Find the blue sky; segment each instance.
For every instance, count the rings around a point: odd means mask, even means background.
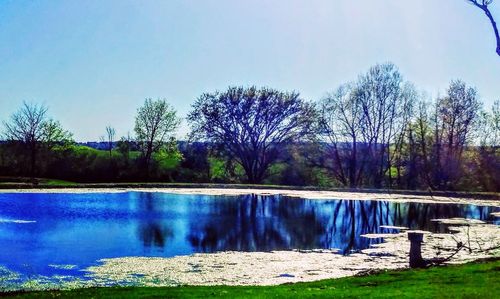
[[[108,124],[115,127],[119,136],[132,132],[135,113],[146,97],[165,98],[177,108],[180,116],[185,116],[193,102],[201,93],[224,89],[231,85],[263,85],[285,90],[296,90],[309,100],[317,100],[342,83],[353,79],[376,63],[391,61],[397,65],[405,78],[433,96],[443,94],[450,80],[459,78],[478,88],[482,99],[487,106],[500,97],[500,58],[495,54],[494,37],[491,27],[483,13],[462,0],[388,0],[260,1],[209,0],[159,1],[4,1],[0,1],[0,121],[4,121],[25,101],[47,104],[51,116],[73,132],[76,140],[97,140]],[[495,0],[490,8],[500,23],[500,0]],[[179,136],[188,130],[185,122]]]

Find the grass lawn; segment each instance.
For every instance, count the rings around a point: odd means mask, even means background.
[[[209,298],[213,297],[230,298],[314,298],[322,297],[327,298],[500,298],[500,259],[455,266],[437,267],[429,269],[396,271],[389,271],[368,276],[325,280],[315,282],[256,287],[250,286],[239,286],[235,287],[223,286],[142,287],[121,287],[80,289],[68,291],[51,291],[9,294],[15,298],[73,298],[77,297],[92,298]]]
[[[47,180],[42,180],[40,183],[44,185],[51,186],[72,187],[73,186],[79,185],[78,184],[73,182],[61,180],[53,179],[45,179]]]
[[[7,186],[11,185],[15,188],[18,187],[22,188],[23,186],[26,187],[32,186],[32,179],[28,177],[14,177],[0,176],[0,182],[3,186]],[[77,186],[78,183],[62,180],[57,179],[41,178],[36,178],[37,184],[36,186],[53,187],[57,187],[61,188]]]

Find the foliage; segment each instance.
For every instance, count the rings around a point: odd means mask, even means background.
[[[373,66],[356,80],[341,85],[314,106],[300,98],[297,92],[284,92],[268,88],[229,87],[226,91],[203,94],[196,100],[188,117],[192,129],[190,141],[178,141],[173,137],[180,122],[175,110],[164,100],[146,99],[144,105],[138,109],[135,126],[136,138],[125,136],[115,142],[115,130],[110,126],[106,126],[106,135],[97,149],[73,143],[71,136],[58,122],[48,117],[46,107],[25,103],[4,125],[4,141],[0,141],[0,177],[31,177],[32,183],[37,183],[42,178],[79,182],[139,182],[144,181],[202,183],[259,183],[281,185],[357,188],[361,187],[432,190],[500,191],[500,101],[496,101],[490,109],[483,108],[476,89],[459,80],[451,81],[445,94],[433,101],[416,92],[412,84],[404,80],[396,66],[390,63]]]
[[[177,147],[174,143],[168,147],[164,147],[160,149],[154,154],[153,158],[155,162],[156,177],[161,178],[165,178],[172,183],[173,180],[173,175],[174,171],[178,168],[181,163],[183,158],[182,153],[178,151]]]
[[[189,143],[187,142],[179,142],[179,150],[182,154],[183,158],[180,167],[178,171],[178,179],[187,182],[211,182],[211,171],[208,158],[209,152],[208,145],[204,143],[198,142]]]
[[[138,109],[136,118],[134,132],[135,130],[138,145],[143,155],[146,175],[149,176],[150,165],[153,154],[163,148],[167,139],[171,145],[173,142],[173,134],[180,124],[180,119],[177,117],[175,109],[168,104],[165,100],[159,99],[155,101],[149,98],[145,100],[144,105]]]

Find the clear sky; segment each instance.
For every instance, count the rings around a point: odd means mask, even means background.
[[[390,61],[395,63],[407,80],[434,96],[444,92],[450,80],[459,78],[478,88],[482,99],[489,107],[494,99],[500,99],[500,58],[496,55],[492,28],[483,13],[463,0],[345,0],[341,1],[287,0],[239,0],[89,1],[14,1],[2,0],[0,4],[0,121],[4,121],[25,101],[47,104],[50,114],[72,132],[78,141],[97,140],[108,124],[115,127],[119,136],[132,132],[135,113],[146,97],[165,98],[177,108],[180,116],[185,116],[193,102],[201,93],[224,89],[231,85],[263,85],[284,90],[296,90],[309,100],[317,100],[342,83],[354,79],[374,64]],[[490,8],[500,24],[500,0],[495,0]],[[179,136],[188,130],[185,122]]]

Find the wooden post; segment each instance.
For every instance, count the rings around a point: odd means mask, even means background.
[[[411,268],[420,268],[425,267],[425,262],[422,257],[421,250],[421,244],[423,241],[423,233],[417,232],[408,232],[408,239],[409,239],[411,243],[410,244],[409,263]]]

